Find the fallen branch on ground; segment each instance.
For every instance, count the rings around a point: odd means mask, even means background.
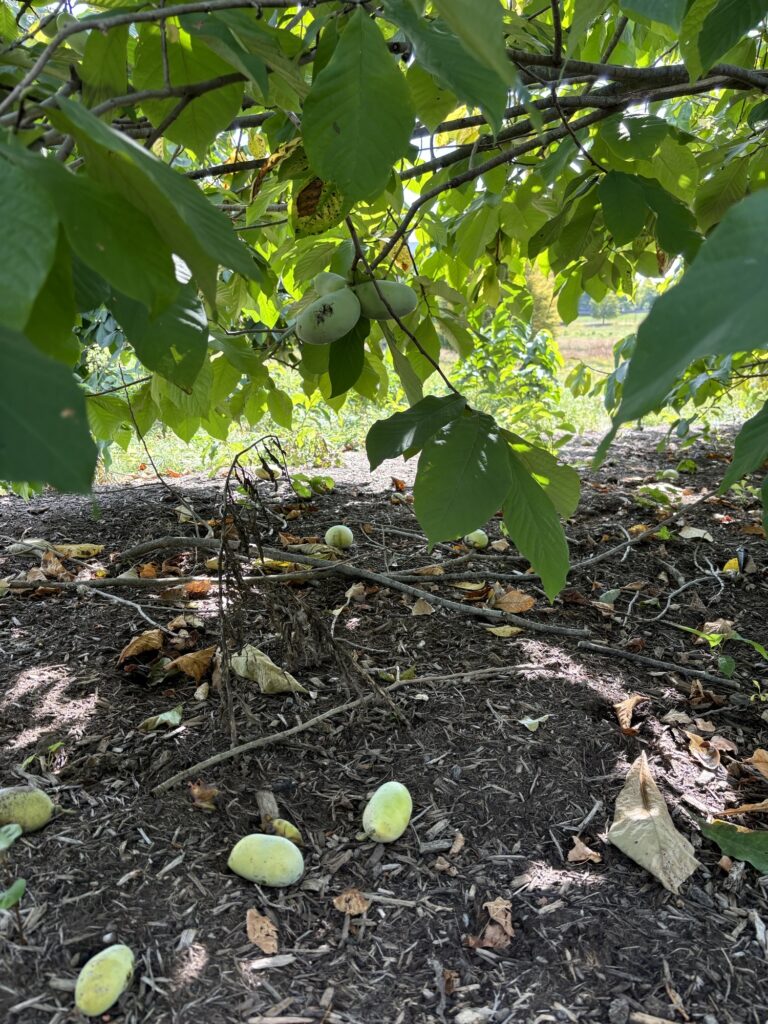
[[[621,649],[593,643],[581,640],[577,645],[579,649],[590,651],[597,654],[629,660],[661,670],[676,672],[680,674],[701,679],[712,684],[731,691],[738,691],[742,688],[738,683],[702,670],[676,664],[676,663],[657,659]]]

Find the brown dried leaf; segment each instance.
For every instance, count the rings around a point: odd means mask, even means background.
[[[567,856],[568,861],[574,863],[581,863],[590,862],[599,863],[603,860],[601,854],[591,849],[578,837],[573,837],[573,847],[569,852]]]
[[[351,887],[334,897],[333,902],[334,907],[340,912],[353,916],[358,916],[363,914],[369,909],[371,902],[361,891],[353,887]]]
[[[193,806],[204,810],[208,810],[212,811],[217,809],[215,801],[220,792],[217,787],[209,785],[198,779],[197,781],[188,783],[189,788],[193,801]]]
[[[267,955],[272,955],[278,952],[278,930],[274,923],[266,917],[260,914],[257,910],[252,908],[246,912],[246,930],[249,941],[255,945]]]
[[[166,629],[173,631],[185,629],[200,629],[204,628],[204,623],[201,618],[190,613],[185,613],[177,616],[168,623]]]
[[[740,532],[745,535],[752,535],[762,537],[766,536],[764,527],[757,524],[749,524],[741,526]]]
[[[697,734],[687,731],[685,733],[689,740],[689,750],[693,757],[709,769],[715,769],[720,763],[720,753],[710,742]]]
[[[764,800],[758,803],[751,803],[738,806],[734,808],[730,808],[717,812],[718,817],[724,817],[748,813],[764,812],[768,810],[768,800]]]
[[[751,756],[744,759],[744,763],[752,765],[764,778],[768,779],[768,750],[761,748],[756,748]]]
[[[637,735],[638,730],[631,726],[631,722],[634,709],[639,704],[647,701],[651,698],[645,695],[634,693],[624,700],[613,705],[621,730],[624,735],[630,736]]]
[[[443,977],[445,992],[448,996],[452,995],[458,987],[460,982],[460,975],[458,971],[451,969],[443,969]]]
[[[573,587],[562,591],[560,597],[565,604],[571,604],[583,606],[587,606],[591,603],[590,598],[577,588]]]
[[[517,589],[510,589],[497,598],[493,605],[494,608],[501,611],[514,614],[520,614],[528,611],[535,606],[536,602],[535,598]]]
[[[397,492],[401,493],[405,491],[407,486],[405,481],[402,480],[393,476],[391,477],[392,485],[393,489]]]
[[[410,575],[427,576],[441,576],[445,574],[445,570],[442,566],[433,564],[420,567],[409,571]]]
[[[184,589],[189,597],[197,597],[205,595],[210,591],[212,584],[210,580],[206,579],[207,580],[194,580],[189,582],[184,585]]]
[[[700,733],[715,733],[715,725],[705,719],[697,718],[694,721],[695,728],[699,730]]]
[[[158,574],[156,563],[152,562],[142,563],[138,568],[138,576],[141,578],[157,578]]]
[[[216,651],[216,647],[212,646],[201,650],[188,653],[173,660],[167,667],[168,674],[174,671],[182,672],[199,683],[210,667],[213,656]]]
[[[418,598],[411,608],[411,614],[414,616],[418,616],[431,615],[435,613],[435,609],[429,602],[422,598]]]
[[[159,629],[152,629],[144,632],[133,638],[123,649],[118,658],[118,664],[121,664],[130,658],[134,658],[140,655],[148,652],[160,650],[163,646],[164,639],[163,632]]]
[[[713,735],[709,741],[712,747],[721,752],[736,753],[738,752],[738,747],[734,742],[720,735]]]
[[[51,551],[45,551],[42,556],[41,563],[41,568],[46,577],[50,579],[67,580],[73,579],[71,575],[56,555]]]
[[[727,701],[727,697],[709,690],[704,690],[702,683],[698,680],[693,680],[691,686],[689,700],[692,706],[697,707],[706,704],[711,704],[717,706],[723,706]]]
[[[511,913],[512,906],[510,900],[498,897],[492,901],[485,902],[483,906],[489,915],[492,921],[496,922],[503,930],[510,937],[514,935]]]
[[[450,856],[456,856],[461,852],[465,845],[466,841],[462,833],[457,831],[455,834],[449,853]]]
[[[452,864],[443,855],[438,855],[433,866],[434,870],[453,876],[458,876],[458,869]]]

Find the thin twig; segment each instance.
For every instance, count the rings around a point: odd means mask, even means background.
[[[102,589],[98,589],[85,585],[83,588],[84,591],[90,590],[93,595],[133,608],[137,613],[151,625],[156,628],[169,635],[173,635],[173,632],[150,617],[139,604],[114,594],[109,593]]]
[[[577,644],[579,649],[614,658],[620,658],[647,665],[652,668],[673,672],[692,677],[698,678],[727,690],[736,691],[741,689],[739,684],[730,680],[712,674],[706,671],[676,664],[676,663],[648,657],[627,650],[594,643],[586,641],[582,641]]]

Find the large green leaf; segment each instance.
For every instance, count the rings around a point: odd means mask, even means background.
[[[569,566],[568,548],[560,518],[553,503],[520,458],[510,452],[508,456],[512,484],[503,506],[504,522],[512,540],[522,555],[529,560],[533,568],[541,577],[545,593],[552,600],[564,586]]]
[[[419,64],[443,85],[470,106],[480,107],[494,131],[499,131],[507,101],[507,86],[497,73],[465,51],[460,42],[444,22],[438,19],[431,21],[421,18],[410,0],[383,0],[385,13],[408,37],[413,45]]]
[[[89,106],[94,106],[108,98],[125,95],[127,91],[127,61],[128,25],[115,26],[106,33],[98,29],[89,31],[79,72],[83,85],[83,101]]]
[[[407,150],[414,121],[410,94],[404,76],[396,65],[376,24],[359,6],[352,15],[328,64],[316,78],[305,101],[302,128],[305,149],[311,165],[321,180],[335,182],[350,199],[371,199],[383,192],[394,164]]]
[[[611,171],[603,177],[598,187],[598,192],[602,206],[606,226],[617,245],[623,245],[635,239],[643,229],[648,215],[648,208],[643,184],[636,177],[621,172]]]
[[[89,432],[83,395],[66,367],[43,355],[22,334],[0,327],[0,480],[31,480],[49,483],[61,490],[85,492],[89,490],[96,462],[96,449]]]
[[[160,374],[182,388],[190,386],[194,381],[206,357],[208,334],[208,323],[206,314],[194,288],[188,285],[181,289],[175,301],[153,319],[142,305],[120,294],[115,294],[110,303],[111,309],[144,366]]]
[[[433,5],[469,54],[496,73],[504,83],[511,84],[513,77],[513,69],[506,51],[504,25],[504,10],[498,0],[433,0]]]
[[[251,279],[261,273],[248,249],[239,241],[226,217],[209,202],[195,185],[128,138],[102,123],[81,105],[68,100],[59,99],[60,111],[50,110],[51,119],[63,130],[74,135],[84,156],[89,174],[110,185],[149,217],[166,244],[189,265],[199,285],[211,302],[215,302],[217,262]]]
[[[94,437],[100,441],[115,441],[122,442],[124,447],[130,440],[132,423],[131,411],[126,400],[114,394],[89,396],[86,403],[87,413],[90,427]]]
[[[427,441],[454,419],[461,415],[467,405],[463,395],[451,394],[442,397],[428,396],[406,411],[396,413],[386,419],[375,422],[367,434],[366,448],[371,470],[376,469],[383,461],[395,458],[409,451],[419,451]]]
[[[696,221],[689,208],[659,185],[647,179],[643,179],[647,205],[656,213],[656,235],[661,249],[671,254],[680,254],[690,261],[695,257],[702,240],[696,229]]]
[[[331,384],[330,398],[334,398],[347,392],[358,380],[363,370],[365,355],[365,340],[370,332],[371,322],[362,316],[352,329],[344,336],[338,339],[329,346],[328,359],[328,373]]]
[[[29,181],[21,169],[3,160],[0,164],[0,204],[3,232],[6,239],[5,254],[0,263],[0,325],[17,329],[23,328],[29,317],[37,296],[44,284],[54,262],[58,233],[58,218],[49,194],[36,182]]]
[[[164,131],[165,137],[190,149],[202,158],[219,132],[225,129],[238,112],[242,101],[243,87],[242,83],[234,83],[205,93],[189,102],[178,117]],[[171,82],[190,84],[214,79],[231,73],[233,68],[200,39],[175,26],[168,26],[166,47],[168,71]],[[164,82],[164,74],[161,30],[157,25],[145,24],[140,27],[133,74],[133,84],[137,90],[162,89]],[[154,126],[158,126],[179,103],[178,97],[166,100],[145,101],[140,105]]]
[[[72,272],[72,254],[60,227],[55,260],[43,287],[36,300],[24,329],[24,334],[41,352],[70,366],[77,362],[80,352],[80,344],[73,330],[76,317],[76,311]]]
[[[563,518],[568,519],[575,511],[578,505],[580,494],[580,480],[578,472],[571,467],[559,463],[554,455],[544,449],[531,444],[523,438],[508,431],[504,431],[512,449],[519,460],[527,469]]]
[[[700,229],[706,232],[720,221],[729,208],[744,197],[747,189],[749,174],[749,160],[742,157],[731,160],[702,183],[696,192],[693,205]]]
[[[232,10],[218,12],[216,16],[229,28],[233,36],[242,46],[245,51],[263,61],[276,78],[280,79],[295,97],[301,100],[307,95],[308,89],[306,82],[297,63],[286,56],[278,40],[290,38],[285,32],[280,33],[267,24],[258,11]]]
[[[426,442],[421,452],[414,488],[414,511],[430,544],[462,536],[481,526],[501,508],[512,484],[509,448],[494,420],[486,414],[467,410],[451,422]]]
[[[632,17],[637,15],[667,25],[676,30],[680,28],[689,0],[620,0],[619,5],[624,13]]]
[[[720,491],[724,492],[745,475],[761,467],[768,457],[768,402],[759,410],[759,412],[745,422],[735,440],[733,458],[720,486]]]
[[[733,46],[768,13],[768,0],[720,0],[707,16],[698,39],[698,46],[701,62],[704,69],[708,69]]]
[[[728,354],[768,345],[768,299],[765,288],[768,271],[768,252],[764,243],[768,234],[768,192],[760,191],[730,209],[703,247],[680,283],[658,298],[639,330],[636,347],[624,385],[622,402],[615,420],[617,424],[643,416],[658,405],[670,389],[678,375],[693,361],[703,356]]]
[[[724,854],[750,864],[763,874],[768,874],[768,831],[764,830],[755,831],[720,820],[716,820],[708,823],[704,821],[699,822],[702,833],[716,844]]]

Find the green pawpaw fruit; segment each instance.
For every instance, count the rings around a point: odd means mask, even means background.
[[[327,271],[323,271],[315,276],[313,283],[314,288],[321,297],[338,291],[347,286],[347,281],[341,275]]]
[[[303,310],[297,319],[295,328],[298,338],[304,343],[318,345],[327,345],[347,334],[359,320],[361,308],[359,300],[352,290],[345,287],[320,298]]]
[[[371,280],[355,286],[354,290],[360,302],[362,315],[370,319],[382,320],[392,318],[393,313],[398,317],[404,317],[413,311],[418,303],[418,297],[415,291],[407,285],[396,282],[377,280],[375,285]],[[391,309],[391,313],[382,300],[382,295]],[[381,291],[381,297],[376,288]]]

